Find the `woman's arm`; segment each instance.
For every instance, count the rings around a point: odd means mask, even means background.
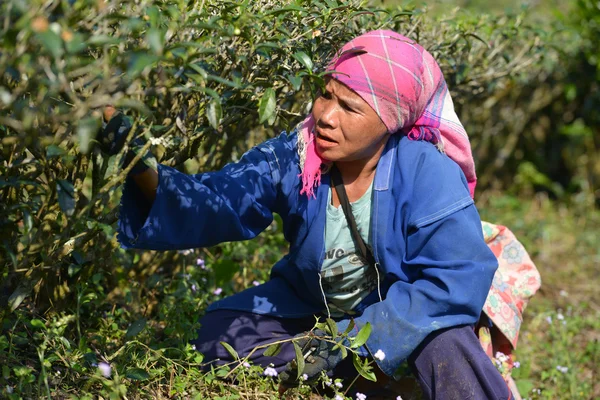
[[[396,223],[388,226],[389,250],[402,249],[399,253],[378,254],[380,262],[384,263],[388,278],[397,280],[390,285],[383,301],[368,306],[360,317],[355,319],[358,328],[369,322],[373,329],[366,345],[372,355],[380,348],[386,355],[385,360],[376,360],[381,369],[390,376],[430,333],[448,327],[474,324],[478,320],[498,264],[496,258],[484,241],[479,215],[469,194],[466,180],[456,164],[433,148],[428,149],[426,143],[409,142],[399,153],[394,185],[403,189],[397,192]],[[403,245],[391,245],[392,240],[401,240]],[[342,324],[338,324],[340,330],[347,328]]]
[[[156,173],[146,172],[137,176],[128,176],[122,195],[118,238],[123,247],[160,250],[183,249],[210,246],[227,241],[247,240],[254,237],[264,230],[272,221],[274,212],[277,208],[277,199],[282,174],[281,168],[292,165],[295,154],[289,150],[289,139],[287,135],[282,135],[250,150],[236,163],[230,163],[220,170],[193,175],[189,175],[159,164]]]

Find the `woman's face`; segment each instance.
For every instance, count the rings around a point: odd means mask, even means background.
[[[316,99],[312,111],[315,123],[316,150],[321,157],[330,161],[362,161],[366,162],[374,157],[379,157],[388,138],[386,127],[371,106],[352,90],[335,79],[329,79],[322,95]]]

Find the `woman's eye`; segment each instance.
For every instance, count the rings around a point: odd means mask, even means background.
[[[347,104],[348,103],[342,102],[340,103],[343,109],[348,110],[346,111],[354,112],[354,109]]]

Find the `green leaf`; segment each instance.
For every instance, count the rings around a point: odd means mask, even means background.
[[[372,331],[372,327],[370,323],[368,321],[360,330],[356,337],[352,340],[351,349],[355,349],[365,344]]]
[[[118,37],[109,36],[104,34],[99,34],[101,35],[96,35],[92,36],[88,39],[87,43],[91,45],[117,44],[121,43],[122,41],[123,40]]]
[[[376,377],[373,371],[371,371],[371,367],[367,364],[362,362],[360,358],[356,353],[352,353],[353,363],[354,366],[358,373],[366,379],[375,382],[377,381]]]
[[[146,326],[147,322],[145,318],[142,318],[132,323],[128,329],[125,335],[126,338],[132,338],[138,335]]]
[[[49,158],[60,156],[66,153],[66,151],[58,146],[53,144],[49,145],[46,149],[46,157]]]
[[[11,295],[8,300],[11,313],[12,312],[17,309],[22,302],[29,294],[31,290],[28,285],[20,285]]]
[[[68,216],[72,216],[75,210],[75,199],[74,188],[72,183],[66,180],[56,180],[56,187],[58,195],[58,199],[59,205],[62,211]]]
[[[89,117],[83,119],[79,121],[77,128],[77,134],[79,141],[79,151],[85,154],[89,153],[91,140],[95,137],[101,125],[99,120],[93,117]]]
[[[299,6],[295,5],[291,5],[278,9],[272,10],[265,13],[265,15],[277,15],[282,13],[293,12],[293,11],[300,12],[307,12],[305,9]]]
[[[239,356],[238,354],[232,346],[227,343],[223,341],[219,342],[235,360],[239,360]]]
[[[354,319],[350,319],[350,321],[347,327],[343,333],[343,335],[347,335],[348,334],[353,330],[355,326],[355,322]]]
[[[274,344],[273,344],[268,347],[267,348],[263,354],[268,357],[273,357],[280,353],[280,352],[282,348],[282,343],[276,343]]]
[[[213,99],[209,104],[206,110],[206,115],[210,125],[216,130],[218,129],[222,118],[222,108],[219,100]]]
[[[301,88],[303,81],[302,77],[297,75],[293,75],[289,74],[287,77],[290,82],[291,83],[293,88],[297,91]]]
[[[84,36],[78,33],[74,33],[72,39],[68,41],[65,42],[65,44],[67,52],[72,54],[77,53],[85,49],[86,47]]]
[[[137,75],[142,72],[145,68],[150,67],[160,59],[158,56],[150,54],[144,53],[138,53],[133,55],[128,66],[128,74],[132,77]]]
[[[313,67],[313,63],[311,59],[305,52],[299,51],[295,53],[294,52],[293,56],[300,64],[304,66],[307,70],[312,71]]]
[[[207,79],[210,80],[218,82],[225,85],[236,89],[240,88],[241,85],[237,83],[227,79],[223,78],[222,77],[210,74],[207,74]]]
[[[348,351],[344,345],[342,345],[342,341],[339,342],[339,347],[342,354],[342,359],[345,359],[347,357],[348,353]]]
[[[71,277],[75,276],[76,275],[80,272],[82,268],[81,265],[76,265],[78,264],[71,263],[68,267],[68,276]]]
[[[46,327],[44,323],[44,322],[39,319],[34,319],[30,320],[30,323],[33,328],[40,329],[45,329]]]
[[[157,55],[161,55],[163,51],[164,41],[164,36],[165,36],[164,32],[158,29],[152,28],[147,32],[146,36],[146,40],[151,50]]]
[[[329,329],[329,333],[330,333],[333,338],[334,336],[334,338],[338,336],[338,328],[336,322],[330,318],[327,318],[326,321],[327,325]]]
[[[296,342],[292,342],[294,347],[295,353],[295,358],[297,365],[297,374],[296,379],[299,380],[304,370],[305,366],[305,362],[304,357],[302,351],[300,347]]]
[[[141,381],[146,380],[150,378],[150,375],[145,370],[138,368],[130,368],[132,369],[128,369],[126,373],[126,377],[130,379],[135,380]]]
[[[49,30],[42,32],[37,34],[37,35],[45,49],[55,58],[60,58],[63,53],[62,40],[59,35],[51,30]]]
[[[259,123],[262,123],[270,119],[273,114],[275,110],[276,105],[275,92],[273,88],[267,88],[263,94],[259,103]]]

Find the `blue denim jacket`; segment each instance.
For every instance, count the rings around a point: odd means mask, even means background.
[[[497,267],[497,260],[484,242],[479,215],[470,196],[464,175],[455,163],[429,143],[409,140],[401,135],[392,135],[378,163],[373,188],[371,227],[372,248],[383,283],[381,288],[382,302],[374,292],[357,307],[356,331],[368,321],[374,328],[365,346],[372,355],[380,348],[387,356],[377,364],[390,376],[429,333],[442,328],[475,323],[478,319]],[[232,309],[289,318],[321,314],[325,308],[320,282],[320,271],[325,252],[324,239],[327,200],[330,187],[329,174],[324,174],[315,199],[300,194],[301,182],[296,132],[292,132],[267,141],[248,151],[239,162],[227,165],[222,170],[194,175],[187,175],[165,166],[158,166],[159,182],[156,198],[150,210],[143,210],[144,199],[134,183],[127,181],[122,200],[119,229],[119,239],[123,247],[162,250],[212,246],[221,242],[251,239],[269,226],[276,212],[282,217],[285,238],[290,243],[289,253],[273,266],[270,281],[214,303],[209,309]],[[348,327],[349,318],[337,322],[340,329]]]

